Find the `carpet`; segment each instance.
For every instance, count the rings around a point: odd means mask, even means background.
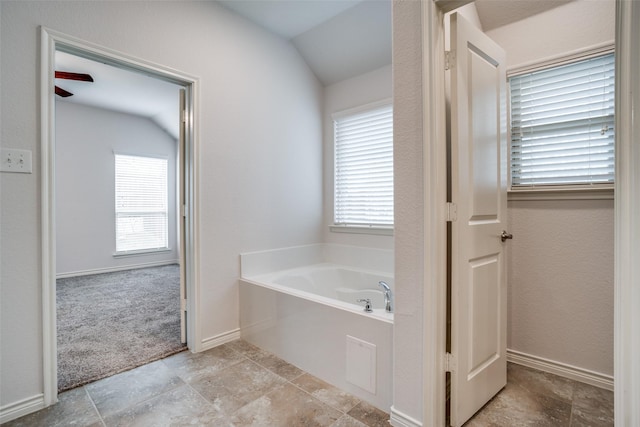
[[[181,351],[186,348],[180,341],[180,326],[179,265],[163,266],[85,276],[57,279],[57,329],[58,391],[64,391],[136,367]]]

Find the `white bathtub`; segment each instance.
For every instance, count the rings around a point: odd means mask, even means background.
[[[393,314],[384,311],[384,296],[378,285],[382,279],[393,288],[393,276],[388,272],[378,271],[361,263],[357,266],[340,264],[335,262],[319,262],[267,272],[252,268],[254,253],[242,258],[243,276],[240,282],[240,326],[243,339],[268,351],[312,374],[388,412],[391,405],[392,381],[392,340]],[[356,302],[362,298],[372,299],[374,313],[365,313],[363,304]],[[312,260],[326,261],[332,257],[326,255]],[[264,256],[274,257],[273,251],[265,251]],[[246,275],[247,271],[260,274]],[[294,251],[301,248],[288,248]]]
[[[379,281],[384,281],[393,287],[393,278],[384,273],[361,270],[337,264],[322,263],[255,276],[246,280],[274,290],[350,311],[367,316],[375,317],[387,322],[393,323],[393,314],[385,312],[384,294],[378,284]],[[374,313],[364,313],[364,304],[357,301],[361,299],[370,299]]]

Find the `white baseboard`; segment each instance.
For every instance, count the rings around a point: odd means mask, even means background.
[[[507,361],[574,380],[612,391],[614,388],[614,382],[612,376],[588,370],[559,362],[547,359],[513,350],[507,349]]]
[[[90,275],[115,272],[143,268],[162,266],[174,264],[178,264],[179,260],[171,260],[127,265],[112,267],[93,269],[62,273],[56,274],[56,279]]]
[[[419,421],[397,410],[392,406],[390,416],[390,424],[395,427],[422,427],[422,422]]]
[[[37,411],[41,409],[45,408],[44,398],[44,394],[39,394],[32,397],[21,400],[17,402],[6,405],[0,408],[0,424],[2,424]]]
[[[213,337],[206,338],[201,341],[200,351],[204,351],[221,345],[238,339],[240,338],[240,329],[238,328],[233,330],[223,333]]]

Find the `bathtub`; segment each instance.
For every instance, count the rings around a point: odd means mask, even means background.
[[[369,258],[365,254],[358,257],[362,262],[338,263],[330,253],[346,249],[322,246],[321,256],[315,256],[293,263],[306,265],[281,265],[277,262],[270,262],[280,269],[270,271],[266,268],[253,268],[256,264],[260,265],[264,260],[256,262],[255,252],[241,259],[242,275],[240,282],[240,317],[241,335],[243,339],[268,351],[319,378],[342,389],[387,412],[390,410],[392,389],[392,342],[393,314],[384,311],[384,295],[377,283],[382,280],[393,288],[393,276],[389,271],[375,270],[385,263],[366,265],[377,257]],[[373,313],[367,313],[357,299],[371,299]],[[288,252],[296,259],[307,246],[278,251]],[[273,251],[267,251],[262,255],[274,257]],[[362,247],[348,250],[365,251]],[[392,257],[390,251],[385,256]]]

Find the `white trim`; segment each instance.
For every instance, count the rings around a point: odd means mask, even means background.
[[[332,113],[331,117],[333,121],[348,116],[375,109],[377,108],[390,106],[393,107],[393,98],[385,98],[385,99],[368,103],[366,104]]]
[[[640,262],[640,185],[640,92],[640,28],[637,24],[640,20],[640,1],[616,0],[616,7],[616,141],[615,214],[614,317],[614,342],[615,426],[640,426],[640,328]]]
[[[440,356],[445,353],[446,311],[446,225],[446,158],[445,69],[444,46],[445,42],[443,10],[433,1],[426,1],[422,3],[421,25],[423,45],[422,50],[422,65],[423,159],[423,171],[424,187],[423,192],[424,220],[423,240],[424,250],[423,283],[424,287],[422,304],[423,320],[423,365],[422,369],[423,383],[423,393],[422,424],[429,426],[444,426],[445,420],[446,388],[444,370],[444,358]]]
[[[386,226],[388,227],[369,225],[362,225],[358,226],[354,225],[339,225],[336,224],[332,225],[328,225],[331,232],[358,234],[385,235],[392,236],[394,231],[393,226]]]
[[[55,51],[59,50],[133,71],[137,71],[184,87],[186,94],[186,148],[187,208],[186,265],[187,275],[187,339],[189,347],[200,348],[199,295],[199,250],[198,223],[199,219],[198,188],[198,126],[199,78],[110,49],[96,45],[45,27],[40,27],[41,47],[40,81],[41,135],[41,189],[42,264],[43,346],[42,352],[43,366],[43,387],[44,405],[49,406],[57,401],[56,309],[55,284],[55,113],[54,88]]]
[[[614,41],[611,41],[584,48],[583,48],[538,60],[511,67],[507,69],[507,78],[514,76],[570,63],[582,59],[586,59],[614,52]]]
[[[514,190],[508,191],[508,201],[557,200],[614,200],[614,191],[613,187],[607,188],[565,188],[548,189]]]
[[[163,253],[167,253],[172,251],[173,248],[167,247],[165,248],[149,249],[145,249],[129,251],[114,252],[112,255],[113,258],[122,258],[142,256],[151,255],[155,255]]]
[[[0,407],[0,424],[3,424],[13,420],[45,408],[44,394],[39,394],[34,396],[20,400],[16,402]]]
[[[231,330],[215,336],[203,339],[199,351],[203,351],[211,349],[227,343],[241,338],[240,327],[235,329]]]
[[[161,261],[155,262],[151,262],[120,266],[103,268],[92,269],[69,272],[56,274],[56,279],[75,277],[99,274],[131,270],[143,268],[155,267],[174,264],[178,264],[180,260],[177,259],[173,260]]]
[[[393,426],[396,427],[422,427],[423,424],[419,421],[397,410],[392,405],[391,410],[389,423]]]
[[[613,376],[604,374],[548,359],[510,349],[507,349],[507,361],[513,363],[556,375],[612,391],[614,387]]]
[[[42,333],[43,347],[42,351],[43,375],[43,397],[44,405],[48,406],[57,402],[57,340],[55,270],[56,272],[56,253],[55,244],[56,240],[55,199],[55,148],[54,144],[55,128],[55,103],[53,94],[55,61],[55,39],[42,27],[41,32],[40,105],[41,115],[41,201],[42,275],[42,294],[43,328]]]

